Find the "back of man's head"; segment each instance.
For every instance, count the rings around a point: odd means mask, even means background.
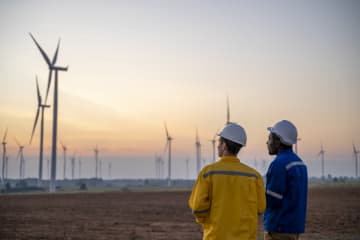
[[[219,141],[224,142],[224,143],[226,146],[227,152],[231,155],[232,155],[236,156],[239,152],[243,146],[243,145],[236,143],[230,140],[226,139],[222,137],[221,136]]]

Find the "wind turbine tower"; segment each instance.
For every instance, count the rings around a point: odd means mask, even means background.
[[[39,88],[37,75],[36,77],[37,96],[38,104],[38,105],[34,123],[32,132],[30,140],[30,144],[31,144],[34,134],[37,124],[38,118],[40,113],[40,109],[41,109],[41,113],[40,132],[40,140],[39,159],[38,180],[39,185],[41,180],[42,180],[43,164],[43,149],[44,129],[44,112],[45,108],[49,108],[51,106],[49,105],[43,104],[42,99]]]
[[[109,180],[111,180],[111,172],[112,164],[110,161],[108,164],[108,172]]]
[[[49,68],[49,75],[46,95],[45,102],[46,103],[51,82],[52,72],[55,71],[54,93],[53,104],[53,118],[52,141],[51,164],[50,192],[56,192],[56,170],[57,138],[58,103],[58,71],[67,71],[69,67],[61,67],[55,65],[57,60],[58,52],[60,43],[60,39],[59,39],[55,53],[51,62],[49,58],[45,52],[40,46],[30,32],[30,35],[40,52],[47,64]]]
[[[318,156],[322,157],[321,158],[321,167],[322,175],[322,179],[325,179],[324,170],[324,156],[325,152],[323,148],[323,146],[321,143],[321,149],[319,153],[318,152]]]
[[[173,139],[169,134],[166,123],[165,124],[166,140],[166,146],[168,149],[168,180],[167,178],[168,182],[168,186],[171,186],[171,142]]]
[[[95,158],[95,178],[98,179],[98,164],[99,166],[98,160],[99,150],[97,144],[95,150],[94,148]]]
[[[358,178],[358,156],[360,152],[358,151],[360,150],[357,150],[353,142],[353,151],[355,163],[355,178]]]
[[[100,158],[99,163],[99,176],[101,180],[102,178],[102,161]]]
[[[5,168],[5,179],[8,179],[8,166],[9,156],[8,154],[5,158],[6,161],[4,162],[6,163]]]
[[[65,181],[66,177],[66,155],[67,147],[61,142],[60,142],[62,147],[63,153],[63,159],[64,157],[63,164],[63,178]]]
[[[3,147],[3,151],[2,166],[2,170],[1,181],[4,182],[5,178],[5,166],[7,169],[7,162],[6,157],[7,159],[6,150],[6,144],[7,144],[6,140],[8,129],[6,129],[2,142]]]
[[[71,159],[71,176],[72,180],[74,180],[75,172],[75,159],[76,161],[75,153]]]
[[[19,143],[17,139],[15,139],[16,142],[19,148],[18,155],[17,154],[17,159],[21,158],[20,159],[19,172],[19,180],[24,179],[25,175],[25,163],[23,153],[24,146]]]
[[[48,178],[50,181],[50,160],[51,159],[47,158],[47,172]]]
[[[217,132],[210,141],[212,144],[213,158],[213,164],[216,160],[216,154],[215,156],[216,152],[215,154],[216,142],[216,140]]]
[[[195,144],[196,148],[196,161],[197,173],[199,173],[201,168],[201,145],[198,134],[198,130],[196,128],[196,140]]]

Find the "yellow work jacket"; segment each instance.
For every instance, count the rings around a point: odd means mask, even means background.
[[[189,201],[189,205],[194,215],[196,220],[203,228],[203,240],[255,240],[257,236],[258,215],[264,211],[266,203],[264,186],[262,177],[257,171],[240,162],[238,158],[234,156],[227,156],[214,163],[206,166],[202,169],[193,188]]]

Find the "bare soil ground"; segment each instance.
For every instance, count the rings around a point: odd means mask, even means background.
[[[18,239],[85,239],[89,240],[93,239],[148,240],[184,240],[201,239],[201,228],[195,223],[187,204],[190,192],[115,192],[111,193],[90,193],[19,195],[0,195],[0,239],[7,239],[11,240]],[[351,240],[360,239],[360,186],[347,186],[343,187],[314,187],[309,190],[309,197],[307,231],[301,238],[305,240],[314,239],[332,239]],[[259,239],[262,239],[262,222],[259,221]]]

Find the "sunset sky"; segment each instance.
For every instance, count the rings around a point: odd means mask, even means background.
[[[360,149],[360,1],[336,1],[328,0],[306,1],[83,1],[3,1],[0,6],[0,138],[8,127],[9,177],[18,178],[18,167],[16,138],[25,145],[26,177],[36,176],[39,141],[39,125],[32,144],[28,146],[37,106],[35,75],[39,78],[40,89],[44,97],[49,69],[29,35],[30,31],[52,59],[57,42],[61,38],[58,65],[69,66],[68,72],[59,72],[59,110],[58,139],[67,145],[70,154],[82,159],[82,177],[93,177],[94,147],[98,144],[103,162],[103,177],[107,177],[107,163],[112,162],[112,177],[142,178],[155,176],[154,155],[161,154],[166,161],[164,121],[173,137],[173,176],[180,179],[186,176],[185,160],[189,159],[190,177],[195,179],[195,132],[197,127],[202,145],[202,158],[208,163],[213,159],[210,140],[226,121],[226,97],[230,100],[231,121],[240,123],[247,131],[248,143],[240,155],[241,160],[254,167],[254,158],[258,163],[258,170],[263,173],[262,160],[268,165],[273,157],[267,155],[266,141],[268,133],[266,128],[283,119],[289,119],[299,128],[299,154],[308,165],[310,176],[320,176],[320,144],[324,146],[326,163],[325,174],[354,176],[354,159],[352,153],[352,142]],[[45,118],[45,158],[50,158],[52,115],[52,108],[47,110]],[[62,152],[58,146],[58,178],[62,178]],[[48,104],[52,104],[53,88],[51,88]]]

